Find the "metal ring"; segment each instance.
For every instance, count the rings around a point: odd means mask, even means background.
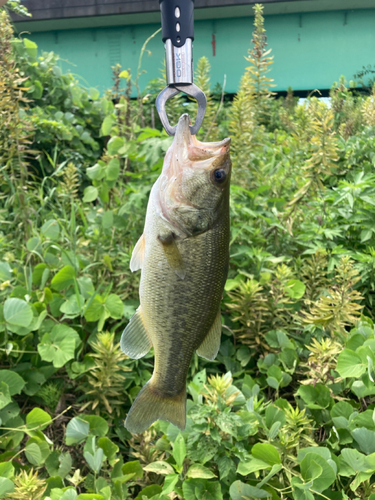
[[[161,121],[164,128],[169,135],[174,136],[176,132],[177,125],[171,126],[169,123],[165,107],[167,100],[181,92],[182,92],[194,98],[198,104],[198,110],[196,120],[193,126],[189,126],[191,134],[194,135],[198,132],[204,118],[206,107],[206,97],[203,91],[194,84],[175,84],[166,87],[158,96],[156,100],[156,107]]]

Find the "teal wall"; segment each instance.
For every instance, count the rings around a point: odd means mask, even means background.
[[[265,23],[269,46],[275,59],[271,75],[275,81],[275,90],[284,91],[291,85],[295,90],[326,89],[343,74],[349,81],[363,65],[375,64],[375,8],[363,10],[322,12],[267,16]],[[142,45],[147,38],[160,27],[156,24],[146,24],[120,27],[83,29],[33,33],[27,36],[36,42],[41,50],[54,51],[70,63],[62,62],[64,69],[81,76],[83,82],[102,91],[112,85],[110,67],[119,62],[125,70],[130,67],[135,74]],[[250,45],[253,19],[248,17],[195,22],[194,62],[204,55],[208,57],[212,66],[212,83],[223,82],[225,73],[227,77],[226,92],[236,92],[240,78],[246,66],[245,56]],[[165,55],[160,33],[148,45],[151,55],[145,53],[142,66],[147,73],[140,77],[141,88],[150,79],[158,76]],[[212,56],[212,33],[216,37],[216,57]]]

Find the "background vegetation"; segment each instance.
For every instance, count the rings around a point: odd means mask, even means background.
[[[300,105],[290,89],[285,99],[274,98],[269,70],[273,59],[267,47],[261,7],[256,5],[254,35],[237,96],[230,103],[218,88],[210,90],[209,61],[202,57],[197,66],[196,82],[207,92],[209,106],[200,139],[213,140],[231,135],[233,164],[231,264],[222,305],[223,336],[220,352],[214,363],[194,357],[188,382],[188,423],[184,433],[165,422],[158,422],[141,435],[131,436],[123,426],[124,418],[141,386],[151,377],[153,354],[134,362],[119,351],[119,336],[138,305],[139,273],[131,274],[128,267],[132,250],[142,231],[149,190],[161,171],[165,152],[171,143],[152,112],[155,98],[164,81],[153,81],[136,101],[129,98],[138,76],[118,66],[114,68],[114,86],[102,97],[96,89],[84,89],[71,74],[62,74],[57,54],[40,52],[30,39],[14,37],[6,11],[0,11],[0,494],[1,498],[23,500],[106,500],[182,498],[186,500],[255,499],[375,499],[375,340],[373,318],[375,250],[375,93],[358,93],[341,80],[333,85],[329,105],[312,96]],[[174,99],[168,113],[175,119],[186,109],[195,114],[194,104]]]

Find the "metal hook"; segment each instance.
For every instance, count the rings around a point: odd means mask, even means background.
[[[207,100],[204,92],[194,84],[190,84],[173,84],[166,87],[158,96],[156,100],[156,107],[161,121],[164,128],[169,135],[174,136],[176,132],[177,125],[171,126],[169,123],[165,107],[167,100],[178,94],[180,91],[194,98],[198,104],[198,110],[196,120],[194,125],[189,127],[192,135],[196,135],[203,121],[205,113]]]

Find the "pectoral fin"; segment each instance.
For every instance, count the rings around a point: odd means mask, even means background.
[[[200,346],[197,350],[197,354],[202,357],[211,361],[215,359],[219,350],[220,346],[222,325],[221,322],[221,310],[219,309],[218,313],[215,319],[211,328]]]
[[[140,306],[130,320],[123,333],[121,339],[120,344],[122,351],[132,359],[138,359],[146,355],[152,346],[152,343],[149,337],[143,322],[141,308]]]
[[[138,271],[136,270],[142,269],[144,257],[145,247],[145,239],[144,234],[142,234],[134,248],[130,262],[130,270],[133,272]]]
[[[170,266],[181,279],[185,279],[186,272],[180,252],[177,246],[174,233],[168,232],[169,233],[159,235],[158,238],[162,245],[165,255]]]

